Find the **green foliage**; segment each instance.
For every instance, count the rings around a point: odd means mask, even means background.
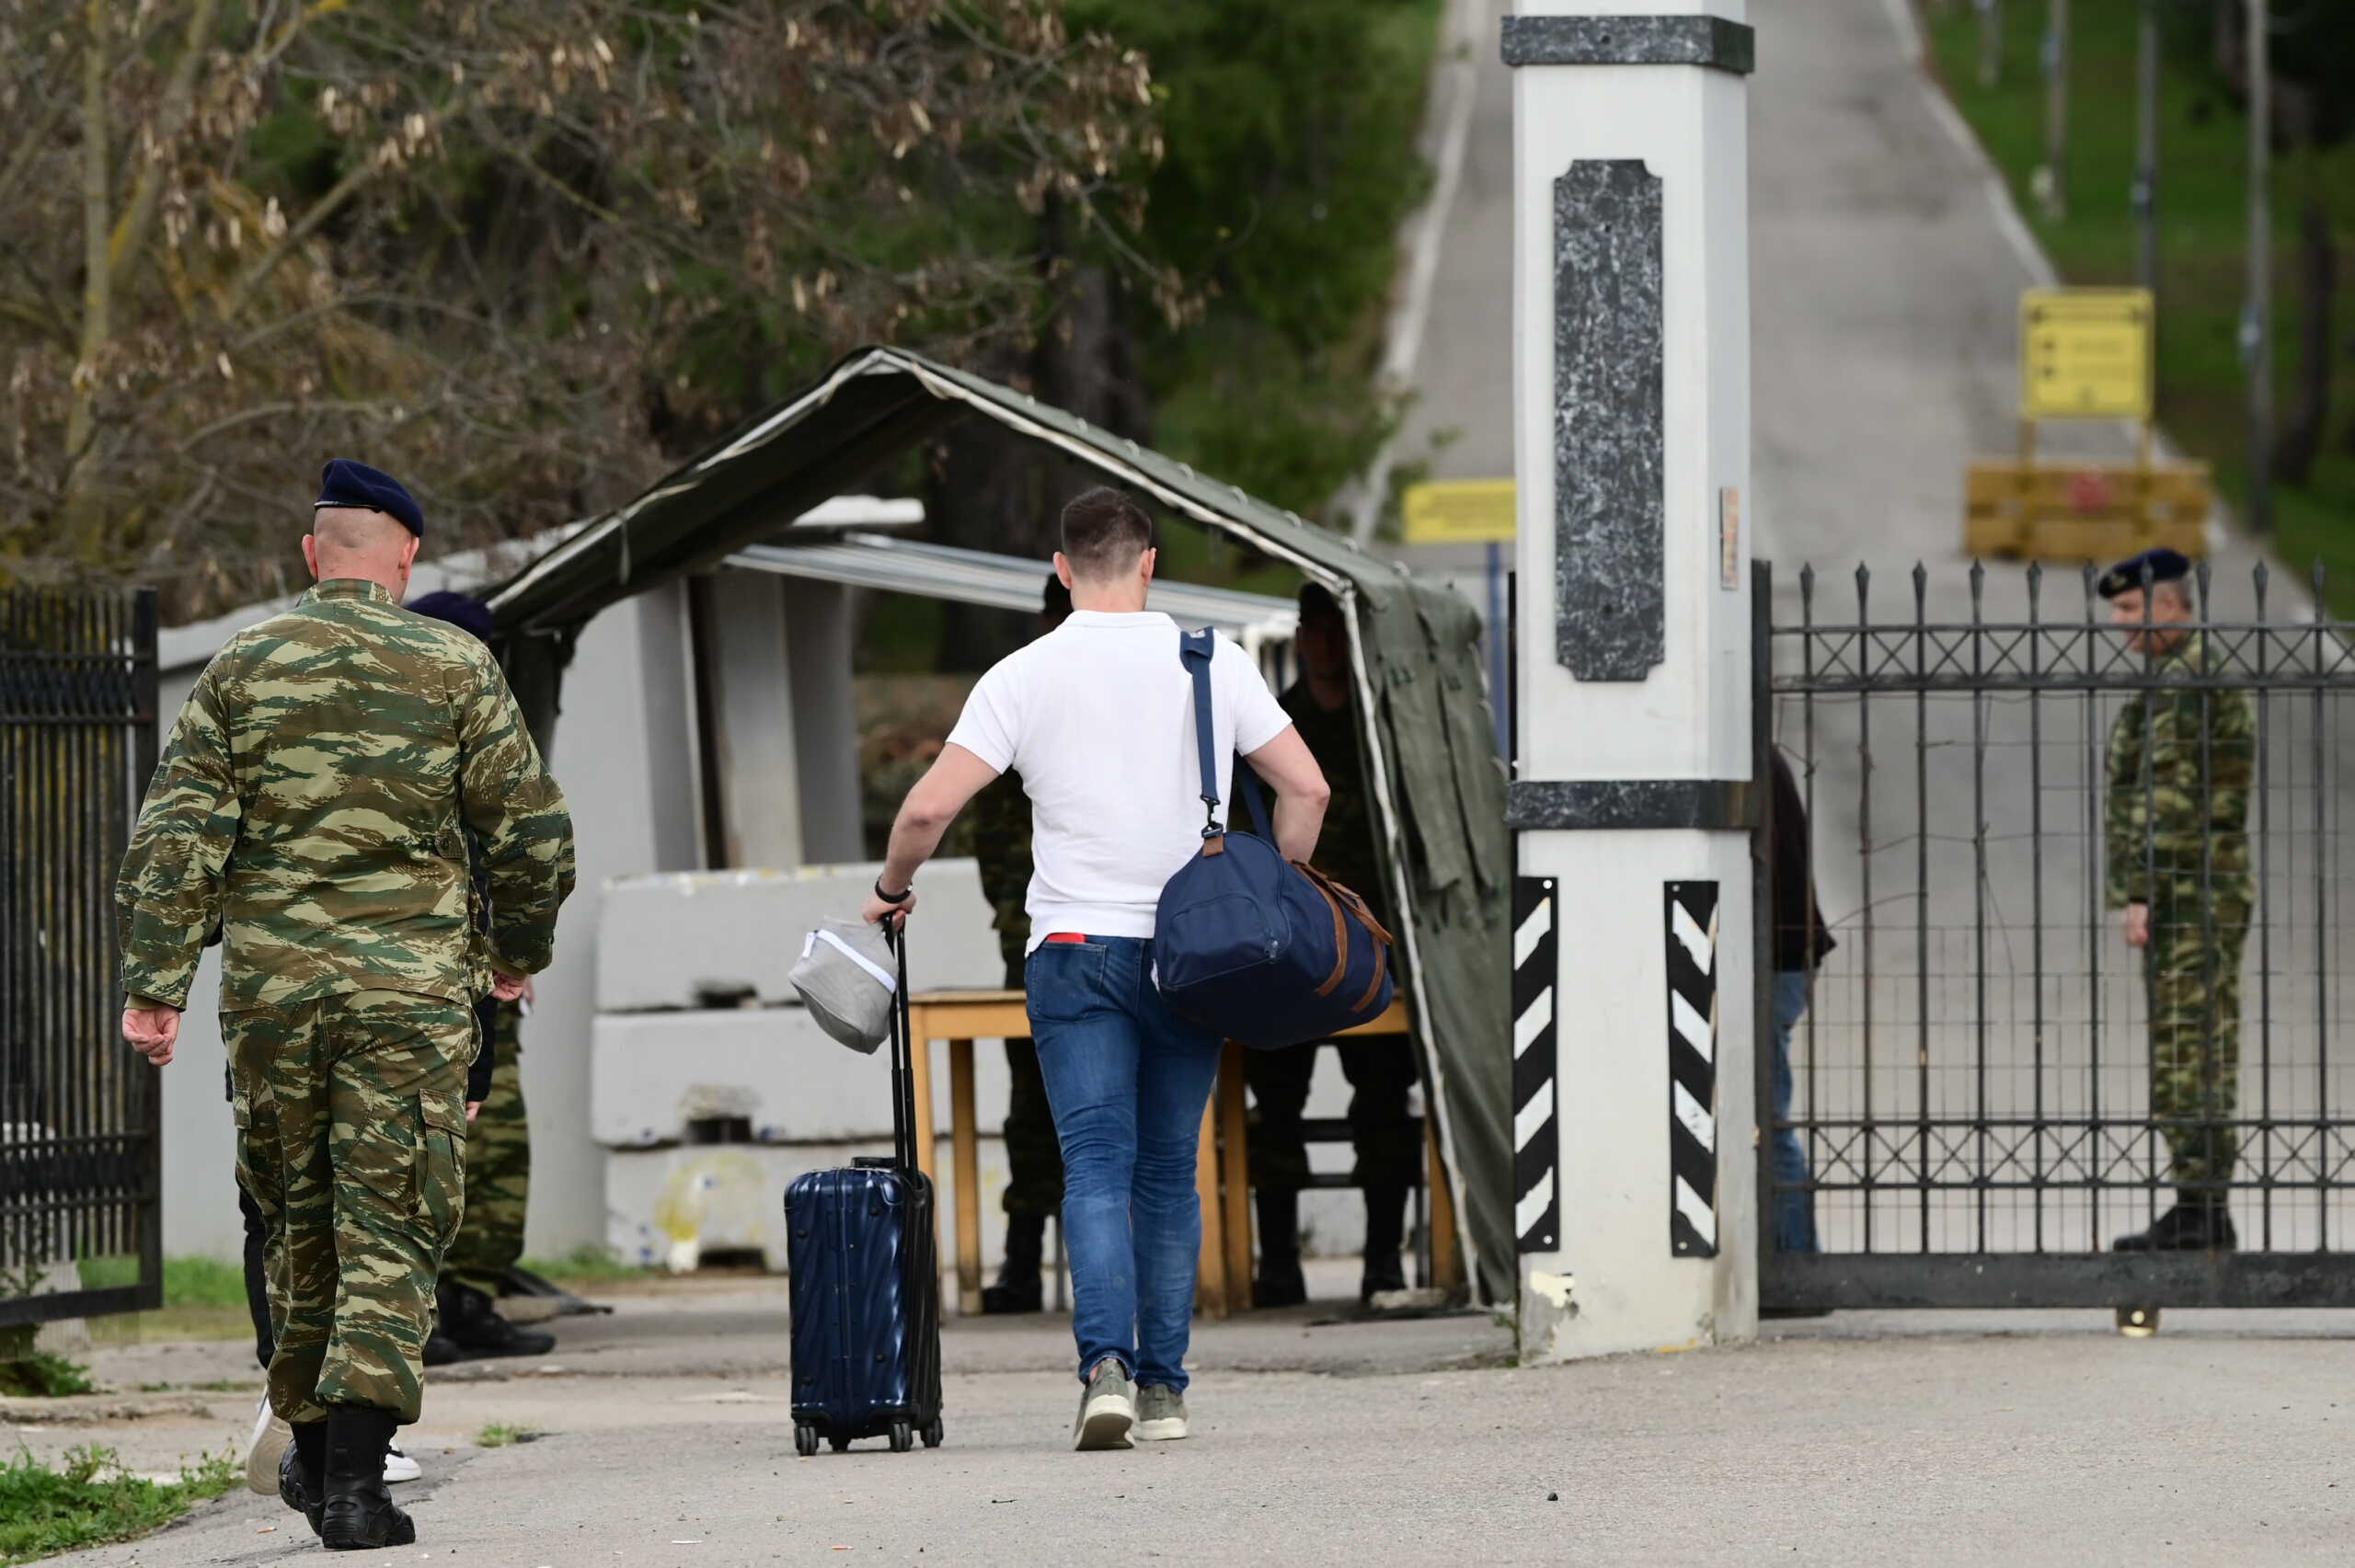
[[[160,1483],[121,1474],[113,1449],[88,1445],[69,1451],[61,1469],[53,1471],[39,1463],[28,1450],[0,1470],[0,1568],[7,1568],[63,1551],[140,1537],[167,1525],[197,1504],[226,1494],[240,1479],[228,1456],[207,1456],[191,1467],[184,1467],[177,1482]]]
[[[533,1441],[542,1434],[534,1429],[511,1424],[495,1422],[487,1425],[477,1433],[476,1441],[480,1448],[492,1448]]]
[[[1396,263],[1394,233],[1429,185],[1415,147],[1442,5],[1431,0],[1071,0],[1074,25],[1101,28],[1150,60],[1166,154],[1149,183],[1143,244],[1155,262],[1174,268],[1201,297],[1199,326],[1156,330],[1145,345],[1145,375],[1158,410],[1154,444],[1261,498],[1314,517],[1373,457],[1395,423],[1395,412],[1371,383]]]
[[[63,1397],[94,1392],[97,1386],[88,1379],[86,1367],[52,1354],[27,1350],[12,1356],[0,1347],[0,1394],[36,1398]]]
[[[2160,420],[2188,454],[2213,462],[2220,490],[2239,509],[2248,495],[2244,373],[2236,344],[2246,265],[2246,121],[2213,64],[2200,53],[2208,33],[2200,27],[2178,34],[2167,58],[2162,93],[2158,387]],[[2074,9],[2070,212],[2058,223],[2045,220],[2029,197],[2029,179],[2043,155],[2043,87],[2038,66],[2038,29],[2012,18],[2001,85],[1982,89],[1976,77],[1977,20],[1962,7],[1932,17],[1932,32],[1944,78],[2067,282],[2117,285],[2133,280],[2136,230],[2129,200],[2136,143],[2134,107],[2137,0],[2079,0]],[[2338,357],[2334,428],[2307,485],[2275,486],[2276,555],[2301,575],[2319,561],[2328,569],[2330,603],[2338,614],[2355,614],[2355,452],[2345,431],[2355,401],[2355,361]],[[2321,180],[2342,252],[2355,240],[2355,146],[2342,144],[2313,161],[2290,160],[2276,167],[2276,407],[2285,407],[2297,370],[2299,302],[2289,281],[2303,179]]]
[[[553,1282],[579,1284],[621,1282],[645,1278],[653,1271],[622,1261],[603,1244],[584,1243],[570,1252],[550,1258],[525,1258],[521,1267]]]

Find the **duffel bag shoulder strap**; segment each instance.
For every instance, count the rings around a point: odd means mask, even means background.
[[[1206,853],[1223,853],[1224,830],[1218,818],[1220,801],[1215,773],[1213,715],[1211,671],[1214,645],[1212,629],[1207,626],[1181,634],[1179,657],[1191,680],[1200,776],[1200,797],[1206,808],[1206,822],[1201,833]]]
[[[1192,680],[1201,795],[1208,818],[1201,836],[1207,841],[1223,839],[1226,829],[1218,822],[1220,800],[1216,785],[1212,673],[1215,647],[1213,628],[1206,626],[1181,635],[1179,655]],[[1257,835],[1272,844],[1275,841],[1263,787],[1246,760],[1236,757],[1235,782],[1246,803]]]

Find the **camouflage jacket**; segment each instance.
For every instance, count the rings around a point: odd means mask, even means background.
[[[2249,698],[2243,691],[2184,686],[2142,691],[2130,702],[2113,725],[2109,741],[2106,808],[2107,898],[2112,910],[2131,903],[2200,898],[2204,885],[2211,898],[2245,902],[2250,896],[2250,857],[2246,826],[2255,762],[2255,719]],[[2196,634],[2153,664],[2153,673],[2164,681],[2188,681],[2220,667]]]
[[[574,883],[571,826],[563,794],[546,770],[490,652],[464,631],[398,608],[378,584],[341,578],[318,585],[296,607],[233,637],[200,675],[162,755],[118,880],[116,905],[126,994],[183,1006],[208,935],[224,939],[223,1010],[291,1004],[363,989],[389,989],[465,1001],[488,989],[493,968],[534,973],[550,962],[557,909]],[[490,907],[486,934],[477,930],[480,895],[469,872],[468,832],[479,839]]]
[[[1303,679],[1282,693],[1279,701],[1325,775],[1330,793],[1313,862],[1316,868],[1362,897],[1376,918],[1388,926],[1387,885],[1381,875],[1374,813],[1364,770],[1355,703],[1330,711],[1321,707]]]
[[[1008,966],[1019,965],[1028,945],[1029,921],[1027,910],[1027,891],[1034,871],[1032,849],[1033,815],[1020,774],[1008,770],[977,795],[971,806],[972,841],[983,897],[991,906],[1003,956]]]

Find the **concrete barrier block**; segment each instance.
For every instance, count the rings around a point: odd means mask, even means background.
[[[887,1140],[771,1146],[728,1144],[611,1151],[606,1155],[607,1243],[620,1261],[686,1273],[718,1254],[756,1254],[772,1274],[787,1271],[787,1250],[783,1207],[787,1186],[805,1172],[849,1165],[855,1157],[889,1154]],[[1004,1246],[1003,1195],[1007,1170],[1001,1141],[993,1137],[981,1141],[979,1155],[985,1277],[993,1277]],[[955,1312],[953,1185],[941,1188],[941,1265],[950,1283],[944,1293],[944,1310]],[[938,1153],[945,1176],[949,1170],[948,1139],[941,1139]]]
[[[758,1143],[813,1143],[890,1139],[890,1065],[886,1051],[864,1057],[836,1043],[798,1006],[708,1011],[599,1014],[593,1024],[591,1069],[591,1122],[593,1139],[610,1148],[649,1147],[686,1141],[691,1123],[706,1118],[744,1118]],[[994,1134],[1001,1125],[1010,1087],[1002,1044],[981,1041],[975,1050],[976,1116],[981,1127]],[[950,1125],[948,1047],[935,1045],[932,1055],[936,1126],[945,1139]]]
[[[788,979],[807,933],[827,920],[856,918],[881,867],[867,864],[782,871],[743,870],[626,876],[605,883],[598,954],[598,1009],[605,1013],[707,1007],[717,999],[750,996],[767,1005],[797,1001]],[[975,863],[971,858],[934,861],[919,876],[923,905],[912,926],[911,985],[913,990],[997,989],[1004,978],[1003,963]]]

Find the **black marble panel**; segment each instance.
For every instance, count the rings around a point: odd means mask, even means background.
[[[1556,640],[1557,660],[1581,681],[1641,681],[1664,658],[1664,355],[1661,182],[1638,160],[1579,160],[1554,182],[1555,300]]]
[[[1751,27],[1711,15],[1611,17],[1511,16],[1502,19],[1503,61],[1511,66],[1645,64],[1692,65],[1746,74],[1755,70],[1755,34]]]
[[[1512,830],[1745,830],[1756,825],[1756,793],[1747,780],[1678,780],[1514,781],[1508,785],[1506,825]]]

